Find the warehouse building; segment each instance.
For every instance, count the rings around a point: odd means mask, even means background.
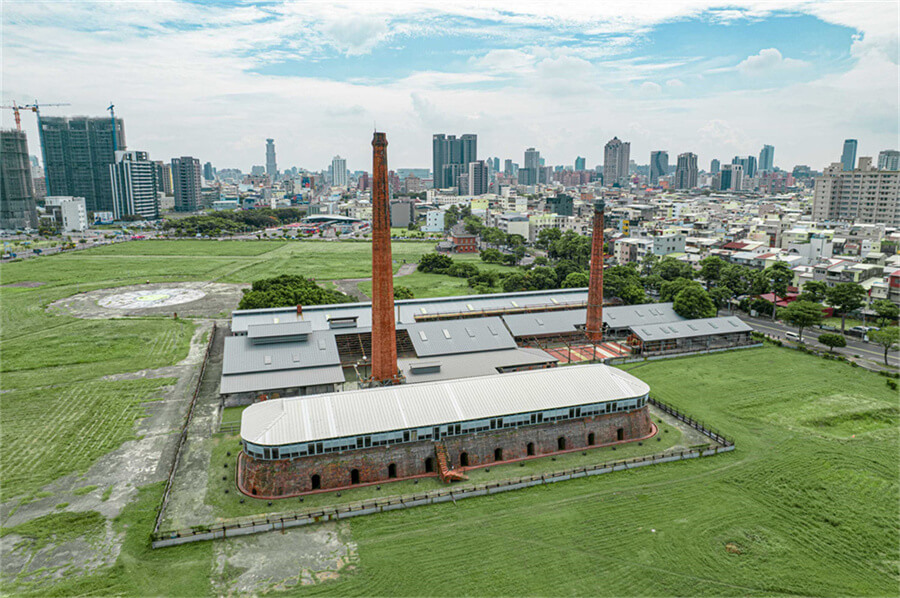
[[[755,343],[751,335],[753,329],[737,317],[730,316],[665,323],[635,326],[629,342],[634,352],[646,356],[723,349],[750,345]]]
[[[630,374],[601,364],[595,364],[411,385],[402,385],[275,400],[252,405],[244,411],[241,428],[243,451],[239,460],[239,489],[250,496],[279,498],[323,490],[378,483],[417,476],[438,476],[445,480],[464,479],[466,469],[647,438],[656,432],[647,412],[649,386]]]

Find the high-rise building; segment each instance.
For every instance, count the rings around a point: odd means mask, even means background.
[[[162,161],[155,161],[157,182],[158,186],[158,191],[162,192],[167,196],[173,196],[174,194],[171,163],[166,163]]]
[[[615,137],[604,146],[604,185],[609,186],[627,184],[628,178],[630,159],[630,142],[624,142]]]
[[[206,162],[203,167],[203,176],[205,180],[210,181],[216,181],[216,170],[210,162]]]
[[[849,171],[843,168],[843,163],[834,163],[825,169],[822,176],[814,178],[813,217],[817,221],[828,220],[859,224],[883,224],[900,227],[900,172],[881,171],[874,168],[870,157],[860,157],[857,169]]]
[[[856,166],[857,144],[857,140],[853,139],[847,139],[844,141],[841,158],[841,164],[843,165],[843,169],[847,171],[852,171]]]
[[[692,189],[697,187],[698,179],[698,170],[697,155],[693,153],[687,152],[678,155],[675,176],[675,188],[680,189]]]
[[[576,171],[582,171],[586,170],[586,158],[579,156],[575,158],[574,169]]]
[[[720,177],[720,181],[719,190],[726,191],[738,191],[742,190],[743,180],[743,166],[740,164],[726,164],[721,166]]]
[[[456,186],[459,174],[467,172],[468,164],[477,160],[477,134],[465,134],[458,138],[454,135],[433,134],[433,175],[435,188],[444,188]],[[462,165],[462,170],[455,168],[445,168],[451,164]]]
[[[716,174],[720,172],[720,161],[717,159],[712,159],[710,165],[710,174]]]
[[[761,172],[772,172],[774,169],[774,146],[770,145],[764,145],[759,154],[759,158],[758,167]]]
[[[342,158],[338,155],[332,159],[332,186],[345,187],[348,185],[349,181],[348,173],[346,165],[346,159]]]
[[[117,149],[126,150],[123,119],[116,119],[114,128],[111,118],[67,117],[42,117],[40,126],[41,144],[45,154],[44,161],[48,196],[75,196],[85,198],[87,211],[112,211],[112,191],[109,166],[115,163],[114,138]]]
[[[540,152],[532,147],[525,150],[524,155],[524,168],[537,170],[540,166]]]
[[[514,176],[515,174],[513,170],[513,163],[511,159],[506,159],[504,162],[504,168],[503,173],[507,176]]]
[[[277,169],[276,154],[274,142],[274,139],[268,138],[266,141],[266,173],[269,177],[270,181],[275,181],[278,173]]]
[[[474,196],[487,194],[489,185],[489,175],[488,168],[484,161],[477,160],[468,164],[468,194]]]
[[[749,177],[755,177],[758,169],[757,164],[757,160],[755,156],[748,156],[744,157],[736,156],[732,159],[732,164],[737,164],[742,165],[743,175]]]
[[[882,150],[878,156],[878,170],[896,171],[900,170],[900,151],[894,150]]]
[[[121,220],[123,216],[140,216],[146,219],[157,219],[159,215],[158,196],[159,184],[157,178],[157,169],[156,164],[149,160],[148,152],[140,151],[116,151],[116,163],[109,166],[113,198],[113,216],[115,220]]]
[[[199,159],[187,156],[173,158],[171,162],[175,210],[182,212],[191,212],[199,209],[201,205],[201,168]]]
[[[650,161],[650,172],[649,179],[650,185],[657,185],[660,177],[668,175],[668,155],[667,151],[652,151]]]
[[[38,222],[35,205],[34,189],[28,152],[26,132],[18,130],[1,130],[0,135],[0,229],[37,228]]]

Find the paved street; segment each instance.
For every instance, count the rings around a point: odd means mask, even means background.
[[[866,342],[846,334],[847,347],[833,350],[836,353],[840,353],[848,357],[858,355],[863,359],[874,363],[884,368],[883,349],[878,345]],[[756,318],[743,314],[736,314],[742,320],[746,322],[758,331],[784,340],[786,332],[797,332],[796,328],[777,320],[773,321],[767,318]],[[817,328],[808,328],[803,330],[803,342],[818,349],[829,349],[817,341],[819,335],[828,332]],[[895,370],[900,364],[900,358],[896,352],[890,352],[888,358],[889,363]]]

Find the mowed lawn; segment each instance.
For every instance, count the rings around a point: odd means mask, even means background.
[[[651,385],[652,394],[710,422],[736,438],[737,450],[729,454],[561,483],[492,496],[348,520],[359,561],[336,580],[313,586],[297,586],[272,595],[403,596],[599,596],[896,595],[898,554],[898,398],[878,375],[786,349],[770,347],[657,362],[628,368]],[[127,539],[116,566],[85,578],[68,578],[50,592],[54,595],[93,594],[112,595],[215,595],[210,577],[216,577],[212,542],[152,551],[147,543],[162,485],[158,483],[123,513]]]
[[[133,436],[134,422],[146,413],[146,401],[161,397],[162,387],[172,380],[118,383],[102,380],[103,376],[171,365],[185,358],[194,329],[194,322],[160,317],[84,320],[45,310],[50,303],[80,292],[147,282],[218,281],[247,283],[262,277],[292,272],[321,279],[368,275],[371,249],[368,243],[333,243],[319,242],[169,240],[121,243],[0,265],[0,386],[3,390],[0,420],[0,466],[3,472],[2,499],[31,496],[45,484],[65,474],[84,471],[99,458]],[[396,268],[405,260],[413,261],[433,248],[433,243],[395,243]],[[6,286],[22,283],[42,283],[36,287]]]

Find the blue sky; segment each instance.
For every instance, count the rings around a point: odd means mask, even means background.
[[[155,160],[190,154],[221,167],[248,168],[264,161],[264,138],[275,137],[280,166],[324,167],[335,153],[347,157],[351,169],[368,167],[372,125],[388,132],[391,166],[428,166],[432,132],[479,133],[479,155],[521,160],[524,147],[536,146],[552,164],[572,164],[575,155],[585,155],[590,166],[600,162],[603,144],[614,135],[632,142],[632,158],[645,164],[652,149],[698,153],[701,163],[758,152],[763,143],[776,145],[775,164],[787,169],[800,162],[818,168],[838,159],[843,138],[858,138],[863,156],[898,146],[898,2],[782,2],[726,3],[707,2],[547,3],[524,0],[507,4],[412,2],[292,2],[244,3],[222,2],[3,3],[4,101],[69,101],[73,107],[45,114],[102,114],[111,99],[124,119],[129,148],[147,150]],[[33,154],[39,153],[31,115],[25,117]],[[3,111],[4,127],[12,117]]]

